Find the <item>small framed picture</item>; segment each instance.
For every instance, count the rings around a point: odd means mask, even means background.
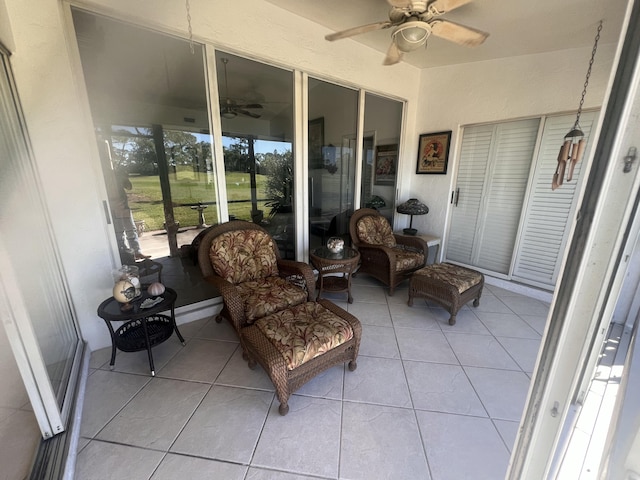
[[[392,186],[395,184],[397,168],[398,145],[394,144],[395,145],[381,145],[376,147],[374,170],[374,185],[388,185]]]
[[[447,170],[449,150],[451,135],[452,131],[446,131],[437,133],[421,134],[419,138],[419,143],[416,174],[446,174]]]

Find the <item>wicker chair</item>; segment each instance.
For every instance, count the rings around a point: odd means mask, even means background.
[[[279,412],[285,416],[289,409],[288,401],[291,394],[318,374],[335,365],[349,361],[349,370],[355,370],[361,335],[361,325],[357,318],[325,299],[314,303],[315,281],[312,269],[308,264],[281,259],[274,240],[267,231],[258,225],[243,221],[233,221],[213,227],[202,239],[198,251],[199,264],[206,281],[214,285],[222,293],[224,305],[217,322],[223,317],[229,320],[239,337],[244,357],[252,369],[259,363],[273,382],[280,403]]]
[[[356,274],[366,273],[379,280],[389,287],[389,295],[393,296],[395,287],[425,265],[428,254],[428,247],[421,239],[408,236],[394,235],[388,221],[375,209],[363,208],[355,211],[350,220],[350,233],[353,246],[358,249],[361,255],[361,265]]]

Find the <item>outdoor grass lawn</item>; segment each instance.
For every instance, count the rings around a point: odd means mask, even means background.
[[[174,207],[174,217],[181,227],[194,226],[198,225],[198,212],[188,206],[180,206],[186,204],[196,204],[200,202],[210,204],[204,211],[205,220],[207,224],[217,223],[216,194],[212,175],[211,183],[207,183],[207,174],[194,172],[189,170],[180,171],[170,175],[171,196]],[[144,220],[146,231],[163,230],[165,221],[161,187],[158,174],[151,176],[131,176],[132,189],[128,191],[129,205],[136,221]],[[238,203],[228,203],[229,214],[239,219],[251,220],[251,203],[250,178],[248,173],[240,172],[227,172],[226,179],[227,197],[230,202],[239,200],[244,202]],[[257,190],[257,199],[264,199],[258,202],[258,209],[263,210],[268,216],[268,207],[264,207],[266,176],[257,174],[256,178]]]

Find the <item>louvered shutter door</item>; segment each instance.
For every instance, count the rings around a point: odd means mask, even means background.
[[[459,192],[457,204],[453,209],[449,239],[447,245],[447,259],[467,264],[472,264],[473,248],[479,214],[492,139],[495,126],[490,125],[468,127],[464,129],[456,187]]]
[[[569,220],[573,218],[576,205],[575,193],[582,179],[582,166],[590,148],[589,141],[582,162],[577,163],[571,183],[566,181],[566,172],[563,185],[553,192],[551,188],[552,178],[557,166],[558,153],[566,134],[572,127],[576,117],[572,115],[547,118],[544,128],[534,174],[532,189],[524,220],[522,234],[512,278],[531,284],[543,287],[554,287],[558,276],[562,252],[566,246]],[[590,133],[598,112],[583,112],[580,119],[580,125],[587,139],[591,139]]]
[[[488,126],[471,127],[464,130],[459,173],[456,186],[461,191],[458,206],[454,208],[446,258],[503,274],[508,274],[512,258],[538,131],[539,119],[529,119]],[[461,245],[466,249],[451,248],[454,238],[456,246]]]
[[[484,215],[475,266],[508,275],[516,240],[523,203],[531,167],[540,119],[531,119],[498,125],[496,131],[495,151],[492,156],[493,165],[485,195]]]

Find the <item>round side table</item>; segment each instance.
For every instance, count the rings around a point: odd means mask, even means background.
[[[175,323],[175,302],[178,294],[172,289],[167,287],[164,293],[158,297],[163,299],[158,303],[148,308],[143,308],[142,303],[149,298],[158,298],[149,295],[143,287],[143,295],[131,302],[132,308],[126,311],[121,311],[121,304],[112,297],[107,299],[101,303],[97,310],[97,315],[104,320],[109,330],[112,342],[112,350],[110,366],[113,370],[115,364],[116,348],[125,352],[131,352],[147,350],[148,354],[151,375],[156,376],[151,348],[165,341],[175,332],[184,347],[185,342]],[[115,332],[111,323],[116,321],[124,322]],[[170,310],[170,316],[159,313]]]
[[[345,246],[341,252],[337,253],[333,253],[325,246],[314,249],[310,254],[310,260],[313,265],[318,271],[318,290],[317,299],[319,299],[323,291],[334,292],[347,292],[348,296],[348,303],[353,303],[353,298],[351,292],[351,277],[358,264],[360,259],[360,255],[358,251],[350,247]],[[343,274],[340,276],[335,276],[340,273]]]

